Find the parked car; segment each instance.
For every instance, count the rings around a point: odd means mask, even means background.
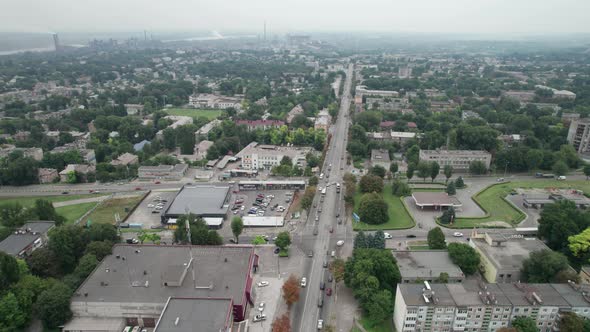
[[[410,234],[405,237],[409,238],[416,238],[416,235]]]
[[[320,282],[320,290],[324,290],[325,286],[325,284],[322,280],[322,282]]]
[[[333,226],[329,226],[329,232],[332,233],[333,233]]]
[[[260,304],[259,302],[258,309],[261,313],[264,309],[265,307],[265,302],[261,302]]]
[[[323,329],[323,321],[322,319],[318,319],[317,328],[319,330]]]
[[[312,250],[308,253],[308,257],[313,257],[314,253],[314,251]]]
[[[300,283],[301,287],[306,287],[307,283],[307,281],[305,277],[302,278]]]
[[[330,273],[328,276],[328,282],[332,282],[333,281],[333,277]]]
[[[254,316],[253,321],[253,322],[257,322],[266,320],[266,314],[260,313],[262,314],[258,314]]]
[[[459,232],[454,232],[453,235],[455,237],[463,237],[463,233]]]
[[[384,233],[385,240],[386,239],[392,239],[393,238],[391,234],[387,233]]]
[[[267,281],[261,281],[257,283],[257,286],[260,287],[265,287],[269,285],[269,282]]]
[[[135,187],[135,190],[141,190],[141,187]]]
[[[276,247],[274,250],[274,254],[278,254],[280,252],[280,248]]]
[[[338,241],[337,241],[336,245],[339,246],[343,246],[344,242],[344,240],[340,240]]]
[[[326,294],[327,296],[331,296],[332,294],[332,290],[331,288],[327,288],[326,290]]]

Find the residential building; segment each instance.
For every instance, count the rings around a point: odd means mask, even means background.
[[[388,150],[380,149],[372,149],[371,152],[371,156],[370,163],[371,161],[371,166],[379,166],[383,167],[386,171],[388,171],[390,166],[391,161],[389,156],[389,152]]]
[[[138,156],[135,155],[130,153],[124,153],[115,159],[111,161],[111,165],[118,166],[126,166],[136,164],[138,163]]]
[[[214,142],[206,140],[202,140],[204,141],[199,142],[195,147],[196,160],[199,160],[206,159],[207,152],[209,149],[214,143]]]
[[[452,100],[443,100],[441,101],[437,100],[434,100],[430,101],[430,111],[434,113],[441,112],[450,112],[455,110],[457,106]]]
[[[368,109],[376,108],[376,109],[387,112],[396,112],[400,111],[405,108],[407,108],[410,104],[408,98],[398,98],[384,97],[380,98],[370,97],[366,97],[366,104]]]
[[[502,135],[498,136],[498,140],[502,142],[504,144],[508,146],[513,146],[511,145],[517,144],[523,141],[525,137],[523,136],[525,135],[515,134],[509,134],[507,135]]]
[[[284,125],[285,125],[285,122],[278,120],[235,120],[236,125],[243,125],[247,126],[248,130],[251,131],[260,129],[262,130],[266,130],[272,128],[279,128]]]
[[[475,161],[482,161],[488,170],[491,162],[491,154],[486,151],[478,150],[420,150],[419,157],[420,161],[424,161],[428,162],[435,161],[439,164],[442,172],[445,165],[451,165],[456,172],[468,171],[471,163]]]
[[[416,132],[407,132],[385,131],[380,132],[370,132],[366,133],[367,137],[372,140],[377,141],[382,141],[393,142],[397,143],[401,145],[405,144],[405,143],[414,139],[418,136]]]
[[[40,148],[18,148],[14,145],[10,144],[4,144],[0,146],[0,158],[8,157],[12,152],[16,152],[18,151],[22,152],[24,157],[28,157],[40,162],[43,158],[43,150]]]
[[[438,278],[444,273],[448,276],[448,283],[462,282],[465,278],[465,276],[459,267],[452,262],[446,250],[431,250],[409,251],[400,251],[394,250],[392,253],[396,260],[401,274],[401,283],[415,283],[420,281],[437,282]]]
[[[422,284],[397,284],[394,313],[394,324],[397,331],[401,332],[428,331],[449,332],[454,331],[487,332],[510,326],[512,321],[518,317],[531,317],[535,322],[540,332],[551,332],[559,330],[558,326],[561,313],[574,312],[585,318],[590,317],[590,300],[585,287],[571,282],[567,284],[526,284],[522,283],[488,284],[469,280],[462,283],[448,284],[433,284],[426,282]]]
[[[19,258],[24,258],[30,255],[35,250],[45,245],[48,240],[48,233],[56,224],[52,221],[31,221],[26,223],[20,228],[0,242],[0,251]]]
[[[134,145],[133,147],[136,152],[142,151],[146,144],[150,144],[150,141],[144,140],[140,142],[135,144]]]
[[[156,327],[156,331],[164,332],[173,331],[194,331],[194,327],[199,327],[199,331],[230,331],[232,322],[244,321],[249,307],[255,303],[255,294],[253,290],[253,276],[258,266],[258,258],[252,246],[223,246],[129,245],[118,244],[113,247],[113,253],[102,260],[99,265],[74,293],[71,300],[72,320],[65,325],[62,331],[71,332],[111,331],[102,326],[140,326],[147,329]]]
[[[57,169],[49,168],[39,168],[38,171],[38,179],[39,183],[43,184],[47,183],[51,183],[55,181],[60,178],[59,173],[58,175]]]
[[[284,156],[291,158],[293,165],[304,168],[306,164],[306,158],[307,153],[311,152],[311,148],[303,147],[293,147],[269,145],[261,145],[256,142],[252,142],[235,156],[241,161],[241,168],[248,170],[270,169],[275,166],[279,165]]]
[[[363,85],[357,85],[355,88],[355,96],[372,96],[393,97],[399,97],[399,92],[395,91],[381,90],[373,90],[367,89],[367,87]]]
[[[196,108],[221,109],[226,109],[232,107],[236,109],[236,110],[240,110],[241,108],[242,99],[235,97],[219,96],[211,94],[197,94],[189,96],[189,106]]]
[[[96,169],[95,165],[77,164],[68,164],[65,169],[59,172],[60,180],[62,182],[68,182],[68,175],[72,172],[74,172],[78,178],[77,178],[76,182],[88,182],[89,175],[96,173]]]
[[[521,275],[522,263],[527,259],[532,252],[550,249],[543,242],[535,238],[525,238],[514,236],[507,236],[498,232],[489,231],[481,233],[474,229],[471,235],[469,243],[480,255],[481,259],[480,264],[480,269],[485,279],[491,283],[506,283],[515,282],[523,279]]]
[[[469,110],[466,110],[462,111],[462,117],[461,115],[462,121],[466,121],[470,119],[477,119],[482,120],[482,117],[477,113],[473,111]]]
[[[380,128],[383,130],[388,129],[393,129],[396,125],[396,121],[382,121],[380,124]],[[417,129],[417,124],[414,122],[407,122],[406,124],[405,122],[405,127],[404,129],[414,130]]]
[[[138,104],[124,104],[124,106],[128,115],[137,115],[142,113],[144,108],[144,105]]]
[[[314,125],[314,129],[319,130],[324,130],[327,134],[332,121],[332,118],[329,113],[327,109],[322,109],[318,114],[318,115],[315,120]]]
[[[507,91],[503,91],[501,95],[512,98],[517,100],[521,103],[525,103],[533,101],[535,97],[535,91],[529,91],[531,90],[524,91],[514,90],[511,90]]]
[[[13,135],[13,138],[17,141],[22,142],[27,141],[30,135],[30,132],[28,131],[19,131]]]
[[[549,90],[553,92],[553,98],[558,98],[569,99],[573,100],[576,98],[576,94],[573,92],[566,90],[557,90],[557,89],[542,85],[535,85],[535,88],[540,89]]]
[[[590,118],[583,118],[581,119],[575,119],[571,121],[570,126],[568,131],[567,140],[569,144],[573,145],[574,149],[580,154],[588,154],[590,151]]]
[[[186,173],[188,169],[188,164],[177,164],[175,165],[170,165],[148,166],[140,166],[138,170],[138,178],[141,180],[153,180],[157,179],[177,181],[182,179]]]
[[[96,164],[96,160],[95,151],[91,149],[80,148],[78,144],[74,143],[69,143],[63,146],[57,147],[56,147],[48,153],[63,153],[74,150],[79,152],[82,157],[84,162],[90,164]]]
[[[196,137],[198,140],[200,135],[207,136],[212,129],[216,127],[222,123],[222,121],[218,119],[215,119],[204,125],[195,132]]]
[[[561,116],[562,122],[565,125],[570,125],[572,121],[577,120],[579,120],[581,115],[579,113],[575,113],[563,112]]]
[[[288,114],[287,113],[286,122],[287,124],[291,124],[295,116],[299,115],[304,114],[304,110],[302,106],[299,104],[298,104],[290,110]]]

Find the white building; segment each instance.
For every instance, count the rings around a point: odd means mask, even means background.
[[[270,145],[260,145],[256,142],[252,142],[237,154],[235,156],[241,160],[241,167],[248,170],[269,169],[279,165],[284,156],[291,158],[293,165],[303,168],[306,164],[306,158],[307,153],[311,152],[311,148],[301,147],[290,147]]]
[[[480,150],[420,150],[419,156],[419,160],[429,162],[436,161],[441,167],[441,172],[445,165],[451,165],[455,171],[468,171],[471,163],[475,161],[482,161],[488,170],[491,163],[491,154],[486,151]]]

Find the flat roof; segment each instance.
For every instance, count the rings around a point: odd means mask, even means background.
[[[274,217],[268,216],[270,217],[249,216],[245,216],[242,218],[244,226],[251,227],[279,227],[284,225],[284,217]]]
[[[543,242],[535,238],[510,238],[498,239],[503,241],[501,246],[491,245],[483,239],[472,238],[471,241],[496,267],[505,269],[510,268],[520,270],[522,266],[522,262],[529,257],[531,252],[538,251],[545,249],[549,249]]]
[[[436,278],[443,272],[448,274],[452,278],[462,278],[464,275],[459,267],[456,266],[451,260],[447,251],[434,251],[430,250],[420,251],[395,251],[394,249],[393,254],[396,259],[402,278],[413,277],[421,279]]]
[[[225,331],[227,328],[228,321],[232,311],[232,301],[229,299],[188,298],[170,298],[165,307],[153,332],[193,332],[198,327],[199,331]]]
[[[16,256],[40,238],[52,228],[55,223],[52,221],[37,221],[35,222],[29,222],[25,224],[2,241],[0,243],[0,251],[4,252],[10,255]]]
[[[87,317],[74,317],[64,326],[63,331],[110,331],[117,330],[122,327],[124,327],[126,322],[123,318],[109,318]]]
[[[488,152],[483,150],[420,150],[420,154],[431,155],[475,155],[486,156],[490,156],[492,155]]]
[[[198,215],[225,215],[229,209],[226,201],[229,191],[229,186],[197,185],[191,186],[185,185],[178,193],[166,211],[164,215],[182,215],[190,213]]]
[[[103,259],[97,267],[78,289],[72,298],[72,302],[137,303],[155,303],[164,305],[169,297],[222,298],[232,299],[236,305],[242,303],[247,285],[247,279],[254,262],[254,251],[252,246],[189,246],[157,245],[136,245],[118,244],[113,247],[113,253]],[[169,286],[173,281],[179,282],[179,286]]]
[[[454,196],[450,196],[444,192],[416,192],[412,194],[415,204],[422,207],[427,206],[448,206],[459,207],[463,204]]]

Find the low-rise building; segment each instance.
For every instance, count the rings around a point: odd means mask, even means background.
[[[371,96],[392,97],[399,97],[399,92],[395,91],[381,90],[373,90],[367,89],[367,87],[363,85],[357,85],[355,88],[355,96]]]
[[[124,153],[112,161],[111,164],[115,166],[126,166],[136,164],[138,163],[138,156],[135,155],[130,153]]]
[[[221,109],[234,108],[239,111],[241,108],[242,99],[235,97],[221,96],[210,94],[197,94],[189,96],[189,106],[196,108]]]
[[[90,175],[95,173],[96,169],[95,165],[79,164],[68,164],[65,169],[59,172],[60,180],[62,182],[70,182],[70,177],[69,179],[70,174],[75,174],[76,178],[76,182],[88,182]]]
[[[324,130],[324,132],[328,133],[329,128],[332,121],[332,118],[329,113],[327,109],[324,109],[319,112],[314,122],[314,129],[319,130]]]
[[[535,91],[525,90],[527,91],[512,90],[508,90],[510,91],[503,91],[501,95],[512,98],[517,100],[521,103],[527,103],[533,101],[536,95],[535,96]]]
[[[222,123],[222,121],[218,119],[215,119],[204,125],[195,132],[196,137],[198,140],[200,135],[207,136],[212,129],[216,127]]]
[[[279,165],[284,156],[291,158],[293,165],[304,168],[306,164],[306,158],[307,153],[311,152],[311,148],[303,147],[292,147],[269,145],[263,145],[256,142],[252,142],[242,150],[235,157],[241,160],[241,168],[249,170],[270,169],[275,166]]]
[[[553,92],[553,98],[569,99],[573,100],[576,98],[576,94],[573,92],[566,90],[560,90],[546,86],[542,85],[535,85],[536,90],[537,89],[541,89],[548,90]]]
[[[177,181],[182,179],[186,173],[188,169],[188,164],[177,164],[175,165],[170,165],[148,166],[140,166],[138,170],[138,175],[139,179],[144,180],[151,180],[156,179]]]
[[[409,251],[400,251],[394,250],[393,253],[400,271],[402,283],[413,283],[425,281],[432,282],[442,282],[439,278],[445,273],[449,283],[463,282],[465,276],[459,267],[454,264],[450,258],[447,250],[431,250]]]
[[[386,171],[389,170],[390,165],[391,161],[389,156],[389,152],[388,150],[380,149],[372,149],[371,152],[371,156],[370,163],[371,161],[371,166],[379,166],[383,167]]]
[[[278,120],[235,120],[236,125],[245,125],[248,129],[250,131],[258,130],[258,129],[262,130],[266,130],[272,128],[279,128],[284,125],[285,125],[285,122]]]
[[[63,146],[57,147],[50,151],[49,153],[64,153],[70,151],[78,151],[82,157],[84,162],[90,164],[96,164],[96,158],[95,151],[92,149],[79,148],[81,147],[75,143],[69,143]]]
[[[468,171],[471,163],[475,161],[480,161],[489,169],[491,162],[491,155],[489,152],[481,150],[420,150],[419,155],[419,160],[429,162],[435,161],[440,165],[441,171],[443,170],[445,165],[451,165],[456,172]]]
[[[407,132],[385,131],[380,132],[367,132],[366,134],[369,139],[376,141],[393,142],[397,143],[401,145],[405,144],[405,143],[414,139],[417,137],[417,133],[413,132]]]
[[[195,147],[196,160],[201,160],[206,158],[207,152],[209,149],[214,143],[214,142],[206,140],[199,142]]]
[[[4,252],[12,256],[19,258],[24,258],[30,255],[35,250],[45,245],[48,240],[48,233],[56,224],[52,221],[31,221],[26,223],[12,234],[0,242],[0,252]]]
[[[38,180],[40,184],[51,183],[55,181],[60,178],[59,174],[56,169],[50,168],[39,168],[38,171]]]
[[[125,110],[126,108],[127,115],[137,115],[142,113],[144,108],[144,105],[138,104],[124,104]]]
[[[290,110],[288,114],[287,113],[286,122],[287,124],[291,124],[295,116],[299,115],[304,114],[304,110],[302,106],[299,104],[298,104]]]

